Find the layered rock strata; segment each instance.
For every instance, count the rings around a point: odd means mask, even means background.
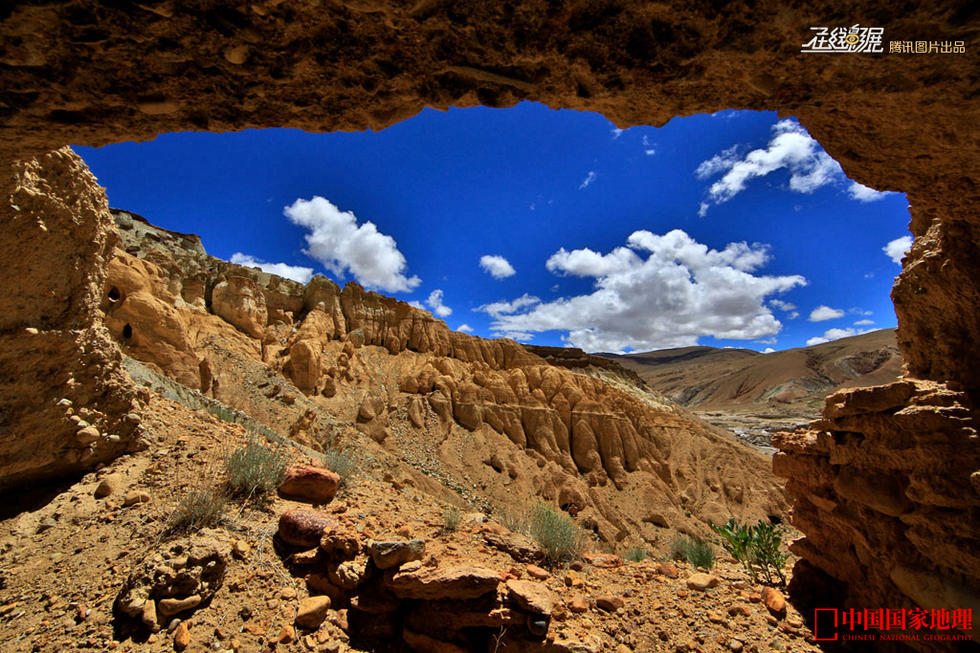
[[[794,499],[792,514],[793,524],[806,534],[790,548],[822,571],[846,584],[849,605],[857,607],[924,607],[980,611],[980,451],[969,397],[945,384],[907,379],[887,385],[841,391],[827,398],[823,419],[802,430],[773,437],[773,443],[781,450],[773,459],[774,472],[788,479],[787,489]]]

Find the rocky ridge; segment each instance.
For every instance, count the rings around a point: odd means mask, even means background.
[[[361,448],[365,436],[418,470],[486,505],[504,506],[539,495],[575,513],[601,540],[618,541],[640,536],[654,537],[661,528],[697,529],[697,520],[781,516],[784,505],[778,486],[768,484],[765,458],[641,386],[625,371],[616,372],[615,383],[550,364],[513,341],[491,341],[453,332],[427,312],[348,284],[342,289],[321,276],[304,285],[207,256],[196,239],[163,231],[120,211],[115,212],[123,243],[109,263],[104,300],[107,326],[126,354],[189,386],[219,398],[274,427],[288,428],[302,443],[319,449],[328,444],[322,432]],[[356,434],[342,434],[337,423],[354,425]],[[614,367],[605,361],[603,374]],[[414,454],[420,446],[430,453]]]

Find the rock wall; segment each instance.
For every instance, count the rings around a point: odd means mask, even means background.
[[[88,468],[139,447],[136,394],[120,366],[120,352],[102,325],[99,307],[106,271],[106,263],[116,239],[104,192],[78,156],[66,148],[11,165],[0,180],[0,259],[4,260],[6,281],[0,302],[0,373],[4,388],[0,396],[0,488],[62,476]]]
[[[782,450],[772,459],[775,473],[788,479],[787,488],[794,500],[793,523],[807,535],[794,543],[792,550],[832,577],[847,583],[849,604],[858,607],[928,607],[980,611],[980,449],[969,397],[942,384],[926,381],[904,380],[888,385],[842,391],[828,397],[823,419],[802,430],[773,437],[774,444]]]

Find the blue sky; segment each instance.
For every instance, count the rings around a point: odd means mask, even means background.
[[[506,335],[537,344],[572,345],[591,351],[631,351],[701,344],[780,350],[896,324],[889,293],[908,234],[908,204],[904,194],[875,192],[852,183],[796,121],[765,112],[726,112],[675,119],[662,128],[642,127],[618,130],[599,114],[555,110],[524,102],[513,109],[430,110],[381,132],[310,134],[295,130],[252,130],[231,134],[183,133],[163,135],[151,142],[76,149],[106,188],[112,206],[136,212],[165,229],[200,234],[208,252],[221,258],[281,265],[273,269],[301,279],[318,272],[343,283],[349,280],[425,307],[448,323],[485,337]]]

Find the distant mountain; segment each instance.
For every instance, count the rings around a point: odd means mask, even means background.
[[[598,354],[634,371],[654,389],[717,424],[731,428],[735,425],[718,419],[734,415],[772,421],[774,426],[785,428],[817,418],[827,395],[841,388],[883,384],[900,377],[902,364],[894,329],[884,329],[823,344],[766,354],[746,349],[727,349],[699,346],[623,355]]]

